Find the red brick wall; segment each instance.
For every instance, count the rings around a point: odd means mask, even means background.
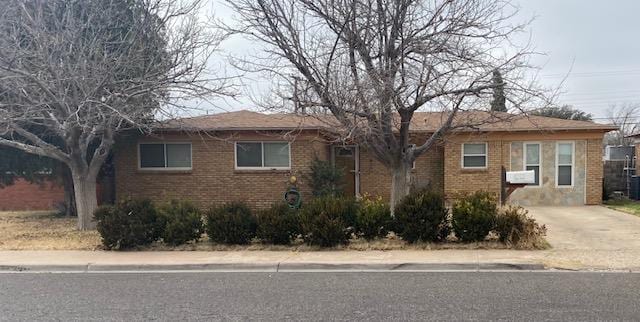
[[[64,189],[59,185],[48,181],[41,184],[32,184],[26,181],[19,179],[13,185],[0,189],[0,210],[5,211],[14,210],[12,211],[35,210],[51,210],[64,201]]]

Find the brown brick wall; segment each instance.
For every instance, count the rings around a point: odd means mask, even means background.
[[[382,163],[375,159],[372,152],[362,148],[360,150],[360,194],[367,194],[373,196],[381,196],[388,201],[390,196],[391,176],[390,172]]]
[[[327,143],[312,133],[297,136],[292,142],[291,149],[292,171],[251,171],[234,169],[234,146],[232,142],[246,140],[283,140],[277,135],[251,134],[236,134],[230,137],[222,138],[212,138],[205,136],[191,136],[183,134],[167,134],[159,138],[122,139],[115,149],[116,179],[116,199],[129,197],[146,198],[161,202],[175,198],[191,200],[201,207],[205,207],[230,201],[243,200],[253,207],[262,208],[281,198],[288,185],[288,180],[291,175],[297,175],[304,200],[311,198],[311,189],[308,185],[306,175],[314,156],[328,161],[331,156]],[[192,142],[192,171],[160,171],[138,170],[137,149],[138,142]],[[360,191],[371,195],[382,196],[388,200],[390,196],[391,177],[390,172],[365,149],[360,149]],[[439,146],[419,157],[416,161],[416,169],[412,170],[415,184],[420,187],[428,184],[443,191],[444,173],[443,148]]]
[[[459,194],[470,193],[480,190],[488,191],[499,195],[501,187],[501,170],[502,166],[508,167],[508,158],[509,152],[507,144],[500,140],[493,140],[479,136],[468,137],[469,136],[451,137],[446,141],[444,149],[444,158],[445,162],[444,173],[444,189],[447,199],[455,199]],[[488,163],[486,169],[462,169],[461,156],[462,144],[466,142],[476,142],[480,143],[487,142],[488,146]]]
[[[283,194],[289,186],[288,180],[292,174],[298,178],[299,187],[303,194],[303,201],[311,197],[311,192],[305,176],[314,157],[327,160],[329,156],[327,145],[315,134],[301,134],[291,139],[291,170],[282,171],[268,170],[235,170],[234,142],[244,140],[283,141],[282,137],[277,135],[250,133],[237,133],[223,138],[169,134],[159,138],[143,138],[124,140],[115,148],[116,180],[116,199],[122,199],[127,197],[146,198],[161,202],[176,198],[190,200],[203,208],[231,201],[244,201],[254,208],[266,208],[275,201],[283,199]],[[146,141],[150,142],[159,141],[192,142],[192,171],[154,171],[138,170],[137,143]]]
[[[586,176],[586,205],[596,205],[602,203],[603,183],[603,172],[602,147],[602,139],[591,139],[587,141],[587,156],[586,167],[587,171]]]
[[[412,183],[414,187],[419,188],[429,187],[443,193],[444,189],[444,150],[442,146],[435,146],[417,158],[415,168],[411,171],[412,175]],[[371,152],[361,149],[360,158],[360,173],[361,193],[367,193],[370,195],[381,196],[388,201],[390,196],[392,178],[391,173],[383,164],[376,160]]]
[[[47,210],[54,210],[56,206],[64,201],[64,189],[59,184],[48,181],[41,183],[32,183],[19,179],[12,185],[0,189],[0,210],[5,211]]]

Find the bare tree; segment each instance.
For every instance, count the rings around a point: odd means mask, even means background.
[[[57,160],[68,166],[73,178],[79,229],[89,229],[94,226],[93,213],[97,206],[96,191],[96,178],[119,132],[133,129],[146,130],[151,128],[155,117],[168,117],[180,107],[176,100],[195,96],[202,97],[222,93],[227,89],[223,80],[209,78],[205,63],[223,37],[202,26],[197,17],[199,1],[141,0],[0,0],[0,95],[0,144]]]
[[[274,81],[295,75],[306,82],[313,95],[302,96],[307,100],[297,105],[314,106],[329,111],[344,130],[344,140],[354,140],[366,145],[392,173],[391,206],[409,192],[410,170],[415,158],[429,151],[446,134],[455,128],[475,126],[478,119],[466,121],[456,116],[462,111],[477,109],[489,110],[493,90],[497,85],[502,88],[512,111],[524,109],[524,102],[540,94],[524,76],[530,66],[526,61],[532,53],[527,44],[521,47],[513,45],[513,36],[528,24],[512,24],[518,9],[507,1],[471,0],[452,1],[448,0],[226,0],[239,16],[238,25],[225,27],[265,43],[264,56],[247,58],[239,64],[248,70],[267,71]],[[442,111],[442,122],[433,133],[420,142],[410,142],[411,119],[416,111]],[[491,80],[494,70],[501,70],[503,80],[499,85]],[[494,112],[504,118],[504,113]]]
[[[633,139],[626,137],[632,134],[636,134],[640,128],[638,120],[640,116],[640,104],[632,104],[612,104],[607,110],[607,117],[609,122],[619,128],[620,130],[612,132],[606,135],[605,142],[608,145],[620,145],[624,146],[633,144]]]

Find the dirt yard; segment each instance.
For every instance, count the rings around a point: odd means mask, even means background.
[[[76,229],[76,218],[55,217],[52,212],[0,212],[0,250],[91,250],[100,249],[101,245],[101,240],[99,234],[95,231],[91,231],[81,232]]]

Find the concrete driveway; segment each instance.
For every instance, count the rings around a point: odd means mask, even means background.
[[[602,268],[640,268],[640,217],[616,211],[600,206],[586,206],[582,207],[528,207],[529,212],[538,222],[547,225],[547,240],[554,248],[546,254],[549,261],[565,261],[552,266],[586,266]]]
[[[528,207],[529,213],[541,223],[546,224],[548,231],[547,239],[555,249],[580,249],[601,250],[640,249],[640,217],[623,213],[600,206],[587,206],[583,207]]]

